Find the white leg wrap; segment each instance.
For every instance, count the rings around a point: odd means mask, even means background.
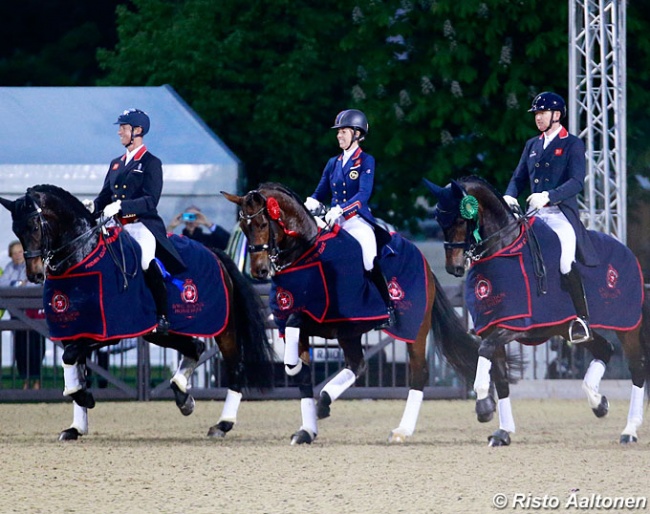
[[[329,395],[332,401],[334,401],[346,390],[356,382],[356,375],[348,368],[344,368],[324,386],[321,392],[327,392]]]
[[[315,400],[312,398],[301,398],[301,406],[302,424],[301,429],[309,432],[312,437],[316,435],[318,431],[317,426],[317,420]]]
[[[242,393],[241,393],[228,389],[227,394],[222,411],[219,421],[227,421],[235,423],[237,418],[238,409],[241,402],[242,397]]]
[[[284,341],[285,341],[284,360],[284,364],[288,366],[295,366],[298,364],[299,356],[299,339],[300,329],[293,327],[286,327]]]
[[[183,356],[180,361],[177,370],[170,381],[170,383],[175,383],[181,392],[186,393],[192,387],[190,381],[191,378],[198,363],[198,361]]]
[[[474,384],[474,390],[477,396],[477,400],[481,400],[487,398],[490,384],[490,379],[491,361],[483,357],[479,356],[478,361],[475,381]]]
[[[413,436],[418,418],[423,399],[423,391],[411,389],[410,388],[405,408],[400,424],[397,430],[405,436]]]
[[[81,379],[81,366],[78,364],[72,364],[72,365],[63,363],[64,381],[64,388],[63,395],[68,396],[82,389],[83,385]]]
[[[599,388],[602,377],[605,371],[605,364],[601,361],[597,359],[592,360],[583,380],[582,387],[583,390],[587,396],[588,402],[592,410],[599,407],[602,397],[599,393]]]
[[[511,402],[509,397],[507,398],[498,400],[497,408],[499,417],[499,425],[500,429],[504,430],[509,433],[515,433],[515,424],[512,412]]]
[[[642,425],[643,419],[643,412],[644,390],[643,388],[632,386],[628,416],[627,420],[627,424],[623,432],[623,434],[631,435],[636,437],[637,435],[636,430]]]
[[[81,407],[75,402],[73,402],[73,422],[70,428],[75,428],[80,434],[84,435],[88,435],[88,417],[87,408]]]

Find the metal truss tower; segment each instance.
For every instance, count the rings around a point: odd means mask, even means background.
[[[584,140],[586,147],[587,173],[583,198],[578,199],[586,227],[610,234],[625,243],[627,230],[626,135],[626,0],[569,0],[569,131]]]

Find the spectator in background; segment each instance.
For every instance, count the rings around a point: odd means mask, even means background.
[[[220,226],[208,220],[198,207],[194,206],[191,206],[175,216],[167,227],[168,232],[172,232],[183,222],[185,225],[182,231],[183,235],[199,242],[206,246],[225,250],[230,237],[230,233]],[[201,227],[207,227],[210,233],[205,233]]]
[[[21,331],[14,331],[14,356],[19,376],[24,381],[22,389],[28,389],[31,383],[33,389],[40,389],[40,379],[42,362],[45,352],[45,338],[36,331]],[[5,268],[0,278],[0,287],[22,287],[30,285],[26,275],[26,264],[24,259],[23,248],[20,242],[16,240],[9,244],[8,251],[11,261]],[[27,315],[31,318],[38,318],[43,316],[37,310],[26,310]]]

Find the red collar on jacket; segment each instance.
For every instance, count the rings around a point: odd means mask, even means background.
[[[143,145],[136,153],[133,158],[132,161],[139,161],[142,157],[147,151],[147,149],[145,145]],[[127,160],[126,159],[126,154],[124,154],[121,159],[123,161]]]

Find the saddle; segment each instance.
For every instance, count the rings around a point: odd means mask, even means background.
[[[465,293],[466,303],[474,321],[475,329],[479,335],[489,327],[496,326],[516,331],[525,331],[540,327],[565,323],[575,318],[576,313],[568,291],[563,287],[559,270],[560,244],[556,234],[539,218],[532,218],[530,228],[542,250],[546,273],[544,288],[538,278],[539,264],[535,259],[530,243],[532,236],[523,230],[513,243],[496,254],[473,263],[468,272]],[[640,323],[643,298],[643,277],[637,259],[627,247],[608,235],[593,231],[588,232],[600,259],[600,265],[593,267],[576,263],[583,280],[590,312],[590,324],[592,328],[620,330],[632,330]]]

